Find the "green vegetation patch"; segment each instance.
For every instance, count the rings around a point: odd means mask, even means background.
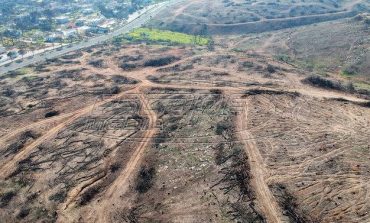
[[[18,78],[31,76],[33,75],[32,70],[33,69],[27,68],[20,68],[20,69],[13,71],[8,72],[8,73],[1,77],[2,79],[5,78]]]
[[[370,84],[368,83],[362,82],[358,82],[360,83],[354,83],[356,89],[359,90],[365,90],[370,91]]]
[[[279,55],[275,55],[275,59],[276,59],[283,62],[288,63],[292,63],[293,61],[293,60],[289,55],[283,54],[277,54]]]
[[[135,40],[146,40],[164,42],[174,43],[181,44],[207,45],[210,41],[210,39],[199,36],[185,34],[183,33],[175,32],[164,30],[145,28],[138,28],[128,34],[129,37]]]
[[[356,73],[348,71],[349,70],[344,70],[342,71],[341,71],[340,75],[344,77],[345,77],[349,78],[354,76],[357,75]]]

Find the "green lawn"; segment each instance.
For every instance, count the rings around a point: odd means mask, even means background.
[[[209,39],[203,37],[185,34],[183,33],[175,32],[164,30],[145,28],[138,28],[128,34],[129,37],[134,39],[135,40],[146,40],[164,42],[183,44],[187,44],[206,45],[209,43]]]

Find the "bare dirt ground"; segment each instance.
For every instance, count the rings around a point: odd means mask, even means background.
[[[247,35],[244,37],[234,37],[232,47],[239,50],[254,51],[262,54],[274,56],[309,71],[324,75],[336,74],[337,78],[348,79],[355,81],[369,82],[369,64],[367,63],[369,56],[369,41],[367,37],[369,33],[368,25],[364,21],[369,15],[365,13],[364,14],[348,19],[341,20],[296,28],[266,33],[262,33],[253,35]]]
[[[369,222],[368,176],[370,119],[369,103],[357,94],[339,89],[325,89],[306,83],[307,72],[262,52],[237,52],[220,43],[213,52],[203,47],[129,44],[121,47],[106,45],[75,53],[53,61],[10,74],[1,79],[1,97],[8,102],[0,110],[3,133],[0,138],[0,174],[0,217],[6,222]],[[274,41],[272,35],[263,45],[266,49]]]
[[[247,131],[248,129],[247,122],[248,124],[248,110],[249,106],[247,100],[241,109],[243,109],[239,117],[238,123],[239,125],[237,129],[240,133],[241,140],[243,140],[245,145],[245,150],[251,164],[252,182],[255,189],[256,195],[260,205],[262,206],[263,213],[265,213],[265,217],[271,222],[283,222],[282,210],[277,203],[265,180],[266,175],[268,176],[267,170],[261,154],[257,146],[253,136]]]

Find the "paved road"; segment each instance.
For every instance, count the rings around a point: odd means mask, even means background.
[[[147,22],[153,17],[159,13],[164,9],[178,3],[183,0],[171,0],[154,5],[146,10],[140,15],[124,26],[114,31],[107,34],[88,39],[88,41],[84,41],[65,47],[58,49],[48,51],[43,53],[37,54],[32,57],[25,58],[21,61],[16,61],[11,63],[11,64],[0,66],[0,75],[12,71],[25,67],[29,65],[34,64],[45,61],[45,60],[54,58],[59,57],[70,52],[78,50],[99,44],[111,39],[122,34],[127,33],[131,31],[136,28],[140,27]]]

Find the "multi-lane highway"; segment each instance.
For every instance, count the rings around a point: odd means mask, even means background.
[[[85,48],[99,44],[111,39],[122,34],[127,33],[131,31],[136,28],[140,27],[144,24],[148,22],[151,18],[159,13],[164,9],[178,3],[183,0],[170,0],[165,2],[160,3],[150,6],[143,10],[139,13],[130,21],[125,25],[107,34],[91,38],[87,40],[67,46],[38,53],[32,56],[26,57],[21,60],[14,61],[5,65],[0,66],[0,75],[15,70],[50,59],[54,58],[59,57],[67,53]]]

